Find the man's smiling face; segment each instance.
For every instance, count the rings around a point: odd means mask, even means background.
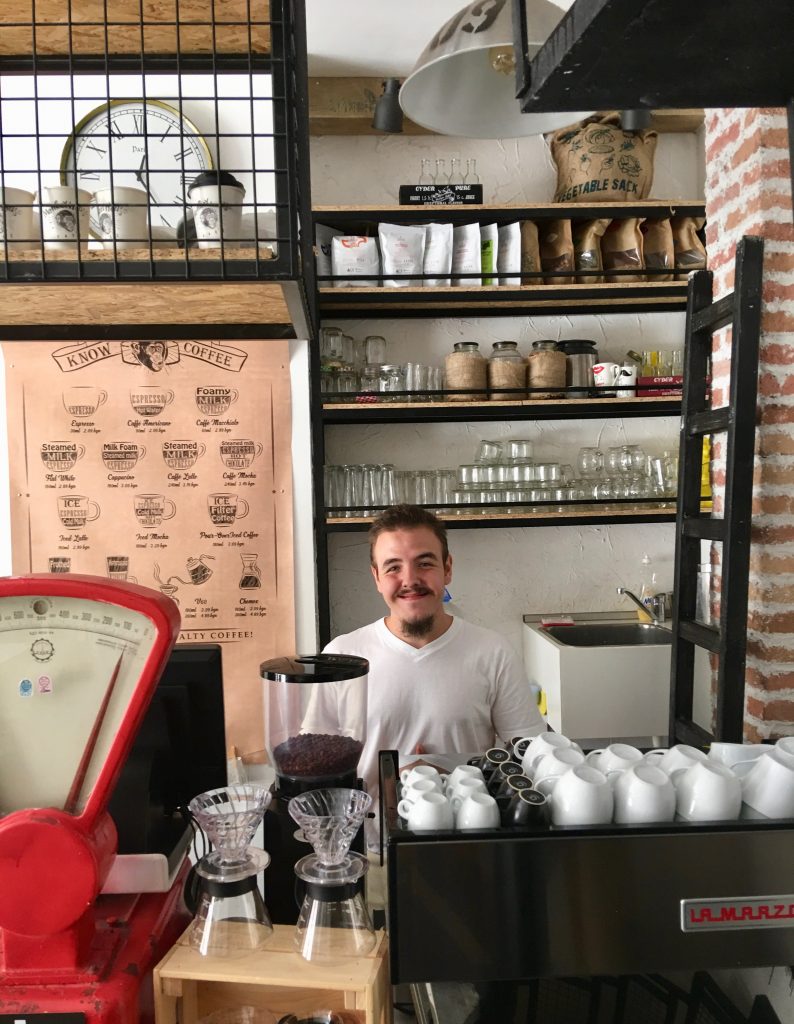
[[[372,553],[372,572],[378,590],[388,607],[393,631],[410,636],[422,636],[432,632],[443,612],[444,591],[451,578],[451,556],[444,563],[440,539],[427,527],[383,531],[376,539]]]

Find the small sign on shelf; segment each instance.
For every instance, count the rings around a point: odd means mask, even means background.
[[[402,185],[399,189],[399,199],[400,205],[412,206],[417,205],[481,205],[483,201],[483,188],[481,184],[467,184],[447,185]]]

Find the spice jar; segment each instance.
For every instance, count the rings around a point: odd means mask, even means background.
[[[495,401],[520,401],[526,398],[527,362],[519,352],[515,341],[501,341],[493,344],[493,349],[488,364],[488,386],[490,390],[489,399]],[[517,388],[517,391],[505,391],[506,388]]]
[[[533,342],[533,350],[528,357],[529,371],[528,369],[529,397],[533,399],[565,398],[566,374],[567,359],[565,353],[559,350],[556,343],[552,340],[541,340]],[[561,389],[558,391],[545,392],[532,390],[547,387]]]
[[[450,402],[483,401],[487,388],[487,362],[480,352],[478,342],[456,342],[454,346],[454,351],[445,357],[445,391],[457,393],[444,395]]]

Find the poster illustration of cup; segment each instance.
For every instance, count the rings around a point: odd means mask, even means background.
[[[139,524],[144,527],[155,527],[161,525],[162,521],[172,519],[176,510],[175,502],[161,494],[143,494],[134,497],[134,513]]]
[[[86,496],[69,494],[57,497],[57,505],[59,518],[64,526],[71,529],[82,528],[89,522],[96,520],[100,514],[100,506]]]
[[[82,458],[85,452],[84,446],[76,443],[67,441],[68,442],[43,442],[40,447],[40,453],[41,459],[46,469],[51,472],[67,472],[72,469],[78,460]]]
[[[236,520],[245,518],[249,511],[249,506],[245,499],[234,494],[228,493],[215,493],[208,495],[208,509],[211,520],[215,525],[224,526],[232,525]]]
[[[162,454],[165,464],[170,468],[176,470],[184,470],[192,468],[198,460],[205,454],[206,446],[202,443],[192,440],[187,439],[183,440],[170,440],[162,442]]]
[[[86,418],[94,415],[98,408],[107,401],[107,392],[99,388],[90,386],[75,386],[65,389],[62,396],[64,407],[71,416],[78,418]]]
[[[195,388],[195,396],[196,404],[200,412],[207,416],[216,417],[224,415],[229,409],[232,404],[236,402],[239,396],[237,389],[221,386],[200,386]]]
[[[247,469],[263,451],[263,445],[250,439],[228,439],[220,442],[219,449],[220,457],[225,466],[230,469]]]
[[[109,441],[102,444],[102,462],[107,470],[117,473],[124,473],[133,470],[137,464],[146,454],[146,447],[135,442],[117,441]]]
[[[108,578],[119,581],[125,581],[133,583],[137,583],[137,578],[129,574],[129,557],[122,555],[117,555],[113,556],[106,556],[107,574]]]
[[[71,558],[62,556],[48,557],[48,571],[51,573],[67,573],[71,571]]]

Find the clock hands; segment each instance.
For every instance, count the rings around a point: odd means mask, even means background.
[[[155,206],[157,206],[157,201],[154,195],[149,188],[148,178],[147,155],[145,152],[144,155],[139,166],[139,167],[135,173],[136,178],[146,191],[150,201]],[[146,175],[144,178],[144,169],[146,171]]]

